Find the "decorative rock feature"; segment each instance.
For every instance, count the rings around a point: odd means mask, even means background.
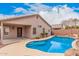
[[[66,51],[64,55],[67,56],[79,56],[79,40],[74,40],[76,41],[72,42],[72,48]]]
[[[75,56],[75,50],[71,48],[72,49],[70,49],[65,52],[65,56]]]

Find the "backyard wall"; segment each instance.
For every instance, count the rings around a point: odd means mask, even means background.
[[[55,35],[67,35],[72,36],[74,34],[79,34],[79,29],[62,29],[58,30],[52,30]]]

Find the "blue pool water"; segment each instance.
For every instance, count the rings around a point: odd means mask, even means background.
[[[35,41],[30,42],[26,44],[26,47],[39,50],[42,51],[50,53],[63,53],[68,49],[72,47],[71,44],[74,40],[73,38],[67,37],[55,36],[47,40]]]

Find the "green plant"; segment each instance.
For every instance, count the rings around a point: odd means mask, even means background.
[[[48,33],[46,32],[42,33],[41,34],[42,37],[47,37]]]
[[[44,37],[44,33],[41,33],[41,37]]]
[[[40,39],[40,37],[39,36],[35,36],[34,39]]]
[[[65,29],[79,29],[79,26],[75,26],[77,27],[73,26],[72,27],[66,26]]]
[[[65,29],[70,29],[72,27],[66,26],[65,25]]]
[[[79,26],[76,26],[76,29],[79,29]]]
[[[71,29],[74,29],[76,27],[72,26]]]
[[[47,38],[48,33],[46,32],[45,34]]]

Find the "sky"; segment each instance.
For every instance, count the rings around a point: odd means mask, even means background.
[[[79,3],[0,3],[0,19],[10,18],[11,17],[15,17],[23,15],[38,14],[42,16],[40,17],[43,17],[50,25],[55,24],[60,24],[63,20],[67,20],[71,18],[75,19],[73,18],[75,18],[79,19]]]

